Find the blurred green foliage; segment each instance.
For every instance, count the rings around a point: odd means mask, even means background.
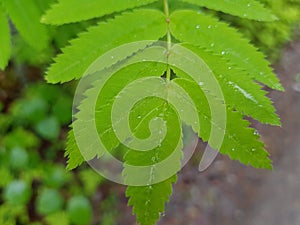
[[[64,143],[67,127],[71,120],[71,114],[72,100],[71,96],[72,88],[63,88],[42,83],[32,83],[19,94],[23,97],[18,98],[6,105],[0,103],[0,203],[0,225],[39,225],[43,224],[54,225],[80,225],[97,224],[112,225],[116,223],[115,218],[117,214],[115,210],[116,201],[111,199],[110,195],[103,202],[108,205],[95,212],[100,207],[92,208],[92,201],[104,179],[91,169],[83,167],[70,173],[65,169],[64,148]],[[95,213],[102,215],[96,219],[92,216]]]

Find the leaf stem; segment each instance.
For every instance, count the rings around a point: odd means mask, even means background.
[[[167,28],[167,70],[166,79],[169,80],[171,79],[171,71],[170,67],[168,63],[168,60],[170,53],[172,45],[171,33],[170,30],[169,26],[170,22],[170,18],[169,9],[168,0],[164,0],[164,10],[166,18]]]

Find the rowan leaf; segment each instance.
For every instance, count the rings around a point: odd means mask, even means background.
[[[72,169],[86,161],[102,175],[114,181],[128,186],[126,194],[129,199],[128,205],[133,206],[133,212],[141,225],[155,224],[165,210],[165,205],[172,191],[172,186],[186,156],[183,152],[186,137],[185,128],[195,133],[212,148],[244,164],[259,168],[272,169],[272,164],[256,130],[250,127],[250,122],[244,118],[247,116],[266,124],[281,125],[270,99],[265,96],[267,92],[262,89],[262,84],[279,91],[283,89],[264,56],[236,30],[212,16],[205,15],[205,11],[196,11],[199,6],[254,20],[271,21],[276,18],[257,1],[229,1],[183,0],[164,2],[170,4],[170,11],[167,4],[152,4],[155,0],[125,1],[105,2],[105,7],[97,7],[103,0],[84,2],[67,0],[58,2],[47,12],[43,19],[45,23],[60,24],[79,21],[109,15],[113,17],[90,28],[70,42],[70,46],[64,48],[48,71],[46,78],[48,82],[57,83],[81,78],[77,87],[74,100],[72,129],[69,134],[66,154],[69,158],[67,168]],[[157,9],[134,9],[148,4]],[[177,10],[185,7],[192,10]],[[162,6],[166,8],[162,14]]]

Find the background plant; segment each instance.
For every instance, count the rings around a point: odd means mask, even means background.
[[[92,199],[96,196],[98,186],[103,183],[104,179],[88,168],[83,168],[72,173],[66,173],[63,155],[65,132],[65,125],[71,121],[71,111],[72,99],[70,87],[64,89],[42,83],[32,83],[25,89],[20,98],[15,99],[11,105],[2,105],[0,116],[0,173],[1,177],[0,188],[1,192],[0,223],[5,225],[26,224],[59,224],[63,225],[74,224],[90,224],[92,220],[96,222],[110,220],[107,224],[115,224],[114,218],[110,217],[99,219],[93,219]],[[116,214],[116,210],[112,207],[102,208],[101,212],[105,215]],[[104,202],[114,205],[114,193],[111,193]]]

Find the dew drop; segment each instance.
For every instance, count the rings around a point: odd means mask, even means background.
[[[211,29],[212,26],[210,25],[209,24],[208,29]]]
[[[230,70],[233,68],[230,66],[227,68]]]
[[[230,149],[233,151],[235,151],[235,148]]]
[[[222,51],[221,54],[224,55],[225,55],[225,51]]]
[[[252,148],[251,151],[254,152],[257,150],[254,148]]]
[[[111,56],[111,59],[114,59],[114,56]]]
[[[213,46],[216,44],[212,43],[210,45],[211,47],[215,47]]]
[[[200,25],[196,25],[196,29],[200,29]]]
[[[199,82],[198,84],[201,86],[205,85],[204,84],[204,82]]]
[[[140,119],[141,117],[141,115],[140,115],[136,118]]]

